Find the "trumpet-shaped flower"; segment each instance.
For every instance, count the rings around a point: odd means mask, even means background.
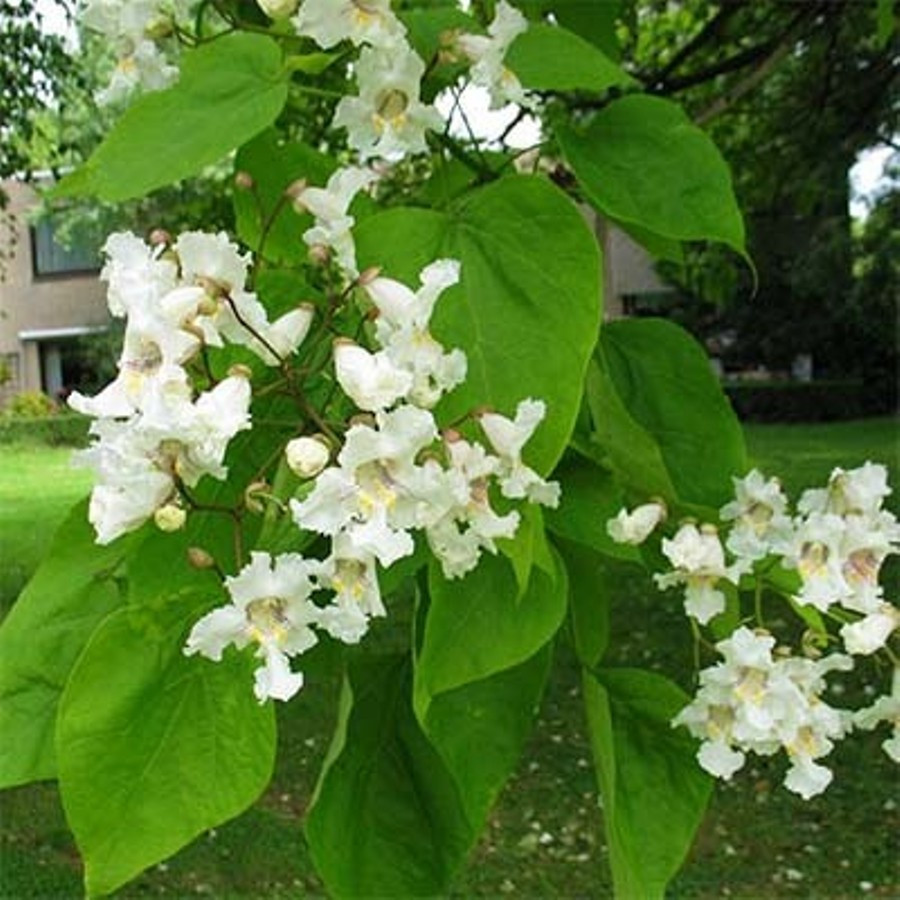
[[[366,44],[377,47],[393,47],[402,42],[406,29],[393,13],[390,7],[390,0],[304,0],[297,14],[292,21],[298,34],[310,37],[322,48],[329,49],[344,40],[350,40],[354,45]]]
[[[288,700],[303,686],[303,674],[291,670],[289,658],[301,654],[316,644],[317,638],[312,626],[319,623],[320,611],[310,599],[319,565],[296,554],[273,557],[266,553],[253,552],[250,563],[235,576],[227,578],[225,584],[232,602],[210,612],[194,625],[184,649],[186,655],[200,654],[214,661],[220,661],[224,650],[229,644],[241,649],[254,642],[258,647],[256,655],[262,662],[255,672],[254,694],[261,703],[270,698]]]
[[[314,225],[303,234],[303,240],[310,247],[324,246],[333,251],[336,263],[350,279],[358,276],[354,243],[351,230],[355,222],[355,218],[347,213],[353,199],[359,192],[373,183],[377,177],[371,170],[354,167],[345,167],[337,170],[329,179],[325,188],[307,187],[298,194],[294,201],[295,209],[309,212],[315,217]]]
[[[630,512],[626,509],[620,510],[616,517],[607,521],[607,531],[611,538],[618,543],[625,543],[635,545],[639,545],[645,541],[661,522],[665,520],[667,512],[664,503],[656,501],[638,506]]]
[[[413,374],[396,365],[385,351],[372,353],[350,341],[340,340],[335,343],[334,354],[336,377],[342,389],[360,409],[374,412],[391,407],[408,394],[413,385]]]
[[[662,588],[685,584],[685,611],[703,625],[726,608],[725,596],[717,586],[722,581],[737,583],[739,576],[739,567],[726,567],[724,550],[715,528],[708,525],[699,530],[695,524],[686,524],[681,526],[673,539],[662,539],[662,551],[675,568],[672,572],[654,575],[655,582]]]
[[[766,480],[759,471],[754,469],[742,479],[734,478],[735,500],[722,507],[720,514],[723,520],[734,522],[725,544],[729,551],[736,556],[754,560],[761,559],[781,547],[790,539],[792,523],[787,513],[787,501],[776,478]]]
[[[512,101],[528,108],[534,105],[525,92],[519,79],[503,62],[509,47],[518,36],[527,30],[528,22],[522,13],[504,0],[500,0],[496,7],[495,17],[488,27],[488,35],[463,34],[458,37],[458,47],[473,63],[470,73],[472,82],[489,90],[492,109],[497,109]]]
[[[365,159],[380,157],[390,160],[400,159],[408,154],[426,152],[425,130],[442,128],[442,117],[434,108],[420,101],[420,83],[425,71],[424,63],[408,45],[399,44],[389,49],[365,47],[362,51],[356,69],[359,91],[357,97],[344,97],[337,106],[333,125],[348,130],[348,143]]]
[[[483,413],[480,418],[480,424],[501,462],[499,481],[502,494],[508,498],[517,499],[526,498],[532,502],[555,508],[559,503],[560,489],[558,483],[545,481],[522,461],[522,449],[545,416],[546,407],[542,400],[525,399],[518,404],[515,418],[511,420],[497,413]]]

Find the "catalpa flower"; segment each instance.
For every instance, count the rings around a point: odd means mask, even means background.
[[[504,63],[505,56],[513,40],[528,29],[528,23],[523,14],[504,0],[500,0],[496,7],[495,17],[488,28],[488,35],[461,34],[458,38],[458,47],[473,63],[470,72],[471,82],[485,88],[490,92],[491,109],[497,109],[511,102],[530,108],[535,105],[527,96],[518,78]]]
[[[722,507],[720,514],[723,520],[734,522],[726,541],[727,549],[736,556],[752,560],[757,560],[782,547],[790,539],[792,526],[791,518],[786,514],[787,501],[776,478],[765,480],[761,473],[755,469],[742,479],[733,478],[736,499]]]
[[[303,234],[303,240],[310,247],[326,247],[333,251],[336,263],[351,280],[358,275],[354,243],[351,231],[356,219],[347,212],[356,194],[373,183],[378,177],[370,170],[354,167],[345,167],[337,170],[329,179],[325,188],[306,187],[294,198],[294,207],[299,212],[307,211],[315,217],[315,224]]]
[[[491,508],[489,493],[490,482],[500,469],[501,463],[497,457],[487,454],[483,447],[456,436],[444,442],[451,466],[443,476],[452,502],[441,517],[426,527],[426,536],[430,547],[441,563],[444,576],[449,579],[462,577],[477,566],[483,549],[495,555],[497,551],[495,540],[503,538],[510,539],[514,537],[520,521],[519,513],[513,511],[501,516]]]
[[[517,407],[515,418],[511,420],[497,413],[483,413],[480,418],[480,424],[501,462],[498,478],[503,496],[514,499],[526,498],[530,501],[554,508],[559,504],[560,488],[558,483],[545,481],[523,462],[521,455],[523,448],[545,416],[546,408],[544,401],[529,399],[520,402]]]
[[[712,774],[727,779],[743,766],[747,751],[769,756],[784,748],[791,763],[784,786],[807,799],[821,792],[832,779],[831,771],[816,761],[831,752],[835,740],[843,737],[850,729],[849,715],[824,703],[821,696],[826,686],[825,675],[832,671],[845,671],[852,668],[852,659],[836,653],[819,660],[792,657],[775,659],[773,652],[775,641],[770,635],[755,633],[742,626],[729,638],[718,643],[715,648],[723,655],[723,661],[700,672],[700,687],[695,699],[673,719],[673,726],[683,725],[702,741],[698,756],[701,766]]]
[[[319,570],[319,564],[294,553],[273,557],[266,553],[254,552],[248,565],[236,576],[226,578],[225,585],[232,602],[210,612],[194,625],[184,648],[185,655],[199,654],[219,662],[226,647],[232,644],[240,650],[254,642],[257,646],[256,656],[263,661],[255,674],[254,694],[261,703],[270,698],[287,700],[299,691],[303,684],[303,674],[291,670],[289,659],[303,653],[318,642],[313,626],[319,622],[320,611],[309,598],[314,588],[313,578]]]
[[[630,512],[623,508],[616,517],[607,521],[607,531],[611,538],[618,543],[625,543],[635,545],[639,545],[644,542],[660,523],[664,521],[667,513],[665,505],[659,500],[638,506]]]
[[[726,604],[725,595],[717,588],[720,582],[725,581],[737,584],[740,574],[741,566],[726,566],[724,550],[715,528],[711,525],[701,528],[689,523],[681,526],[673,539],[662,539],[662,551],[675,568],[672,572],[654,575],[654,579],[660,588],[666,588],[685,583],[685,611],[700,623],[705,624],[725,609]]]
[[[447,259],[434,262],[421,271],[421,287],[416,293],[401,282],[379,276],[364,286],[365,290],[377,308],[376,335],[387,359],[397,368],[407,372],[412,376],[411,386],[403,396],[410,402],[424,408],[433,408],[444,393],[453,389],[465,380],[467,365],[465,354],[456,348],[446,354],[441,344],[430,334],[429,325],[435,304],[444,290],[459,282],[460,262]]]
[[[443,123],[440,115],[434,108],[420,102],[420,84],[426,66],[413,50],[403,43],[389,49],[363,48],[356,69],[360,95],[341,99],[336,110],[334,126],[348,129],[348,143],[365,159],[377,157],[392,160],[400,159],[408,154],[426,152],[425,130],[439,130]]]
[[[329,49],[344,40],[350,40],[354,45],[366,44],[376,47],[392,47],[402,44],[406,29],[390,9],[390,0],[304,0],[297,14],[292,21],[298,34],[310,37],[322,48]]]
[[[827,513],[842,516],[849,514],[867,515],[877,513],[883,501],[892,491],[887,483],[887,470],[885,466],[866,462],[863,466],[848,471],[835,467],[829,479],[828,486],[823,489],[811,489],[804,492],[798,504],[801,513]]]

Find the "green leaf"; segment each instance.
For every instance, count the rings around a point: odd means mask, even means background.
[[[56,776],[56,761],[53,738],[58,701],[72,666],[100,620],[123,603],[119,570],[128,554],[146,537],[146,531],[135,533],[104,547],[95,544],[95,534],[87,519],[87,501],[77,504],[56,534],[50,550],[0,627],[0,731],[5,737],[0,744],[0,786],[6,787]]]
[[[615,219],[671,239],[720,241],[745,256],[743,221],[734,195],[729,168],[710,138],[691,122],[679,105],[656,97],[633,95],[616,100],[598,113],[583,130],[577,130],[561,118],[554,126],[565,157],[573,169],[588,199],[599,211]]]
[[[281,112],[288,94],[288,75],[278,43],[266,36],[241,32],[227,35],[183,54],[179,79],[172,88],[144,95],[129,108],[81,169],[63,179],[54,193],[58,196],[92,195],[113,203],[141,195],[200,172],[204,167],[217,162],[271,124]]]
[[[72,672],[61,701],[56,734],[60,787],[66,815],[84,859],[86,890],[91,895],[109,893],[152,864],[171,855],[202,832],[240,813],[255,800],[270,779],[275,752],[275,725],[272,704],[259,705],[253,696],[251,671],[257,663],[246,654],[227,653],[221,662],[183,655],[185,632],[198,613],[197,597],[183,593],[169,597],[161,608],[124,608],[110,615],[94,634]]]
[[[560,24],[595,44],[612,60],[617,62],[622,54],[616,34],[616,24],[622,5],[622,0],[557,0],[553,5],[554,13]]]
[[[613,87],[628,87],[637,83],[599,48],[563,27],[544,24],[534,24],[516,38],[505,57],[504,64],[516,74],[525,87],[537,90],[569,91],[580,90],[599,93]]]
[[[609,471],[581,457],[573,457],[566,460],[554,473],[554,479],[560,482],[562,488],[560,506],[556,509],[550,509],[545,512],[547,527],[552,533],[568,540],[582,544],[609,556],[634,561],[640,559],[636,547],[617,543],[608,535],[607,524],[625,505],[625,498],[621,487]]]
[[[351,668],[342,695],[339,722],[306,823],[306,836],[315,866],[329,893],[336,897],[382,896],[387,897],[432,896],[444,892],[473,839],[455,782],[421,730],[410,706],[410,669],[407,657],[390,656],[375,660],[361,660]]]
[[[593,667],[600,662],[608,646],[610,634],[610,612],[611,602],[616,590],[616,579],[621,577],[624,567],[620,565],[611,565],[609,560],[587,546],[558,539],[556,545],[565,563],[569,587],[569,606],[574,644],[578,658],[584,666]]]
[[[237,234],[242,241],[255,252],[259,251],[263,234],[265,234],[264,257],[270,263],[286,263],[305,261],[308,249],[301,237],[312,224],[312,216],[298,214],[285,198],[285,190],[296,180],[305,179],[313,186],[324,186],[337,165],[331,158],[300,142],[283,140],[276,131],[270,129],[259,135],[239,151],[235,164],[235,171],[249,173],[256,183],[253,190],[235,190],[233,199]]]
[[[642,496],[657,494],[672,502],[709,508],[719,508],[733,493],[731,477],[742,474],[748,466],[741,427],[712,370],[703,349],[686,332],[673,323],[658,318],[613,322],[604,328],[597,357],[598,367],[591,375],[589,393],[598,444],[607,452],[611,469]]]
[[[466,383],[447,396],[438,408],[439,419],[450,422],[487,403],[506,415],[514,414],[518,401],[530,396],[547,402],[547,416],[524,451],[527,461],[542,473],[550,472],[566,445],[577,418],[584,372],[599,329],[600,307],[599,258],[595,239],[575,206],[546,179],[530,176],[513,176],[468,193],[443,212],[398,208],[370,217],[358,226],[356,234],[361,267],[381,265],[386,275],[417,287],[420,269],[437,258],[449,257],[461,260],[462,284],[446,292],[436,305],[433,332],[445,346],[466,348],[469,367]]]
[[[520,596],[515,574],[510,564],[501,557],[484,556],[476,569],[465,578],[449,581],[444,579],[436,562],[432,563],[429,573],[430,603],[423,632],[422,645],[416,661],[415,682],[415,708],[420,721],[427,721],[429,705],[435,696],[516,666],[533,656],[549,641],[558,629],[565,615],[567,584],[565,570],[556,554],[551,549],[555,572],[551,575],[536,565],[532,568],[527,590]]]
[[[490,810],[518,761],[525,743],[532,730],[536,713],[547,681],[552,655],[552,643],[548,643],[534,656],[515,667],[444,693],[433,699],[421,724],[431,743],[437,750],[458,785],[460,797],[474,838],[481,833]]]
[[[605,669],[595,673],[583,672],[583,687],[590,738],[595,760],[616,897],[663,898],[666,885],[683,863],[700,823],[711,791],[712,779],[701,770],[695,759],[695,744],[682,729],[672,729],[671,720],[690,699],[676,686],[658,674],[635,669]]]

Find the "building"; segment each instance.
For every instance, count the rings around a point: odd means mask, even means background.
[[[30,225],[29,214],[38,201],[31,186],[15,181],[4,181],[0,187],[10,198],[0,236],[0,344],[0,406],[22,391],[42,391],[54,398],[80,381],[79,361],[75,351],[80,337],[105,330],[110,320],[105,300],[105,290],[98,278],[100,261],[95,250],[82,248],[67,249],[55,241],[51,221]]]

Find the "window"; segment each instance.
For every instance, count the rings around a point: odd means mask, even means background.
[[[84,245],[74,245],[68,249],[55,240],[52,221],[44,219],[31,228],[33,255],[33,270],[36,277],[86,272],[93,272],[99,269],[99,254],[95,248]]]

